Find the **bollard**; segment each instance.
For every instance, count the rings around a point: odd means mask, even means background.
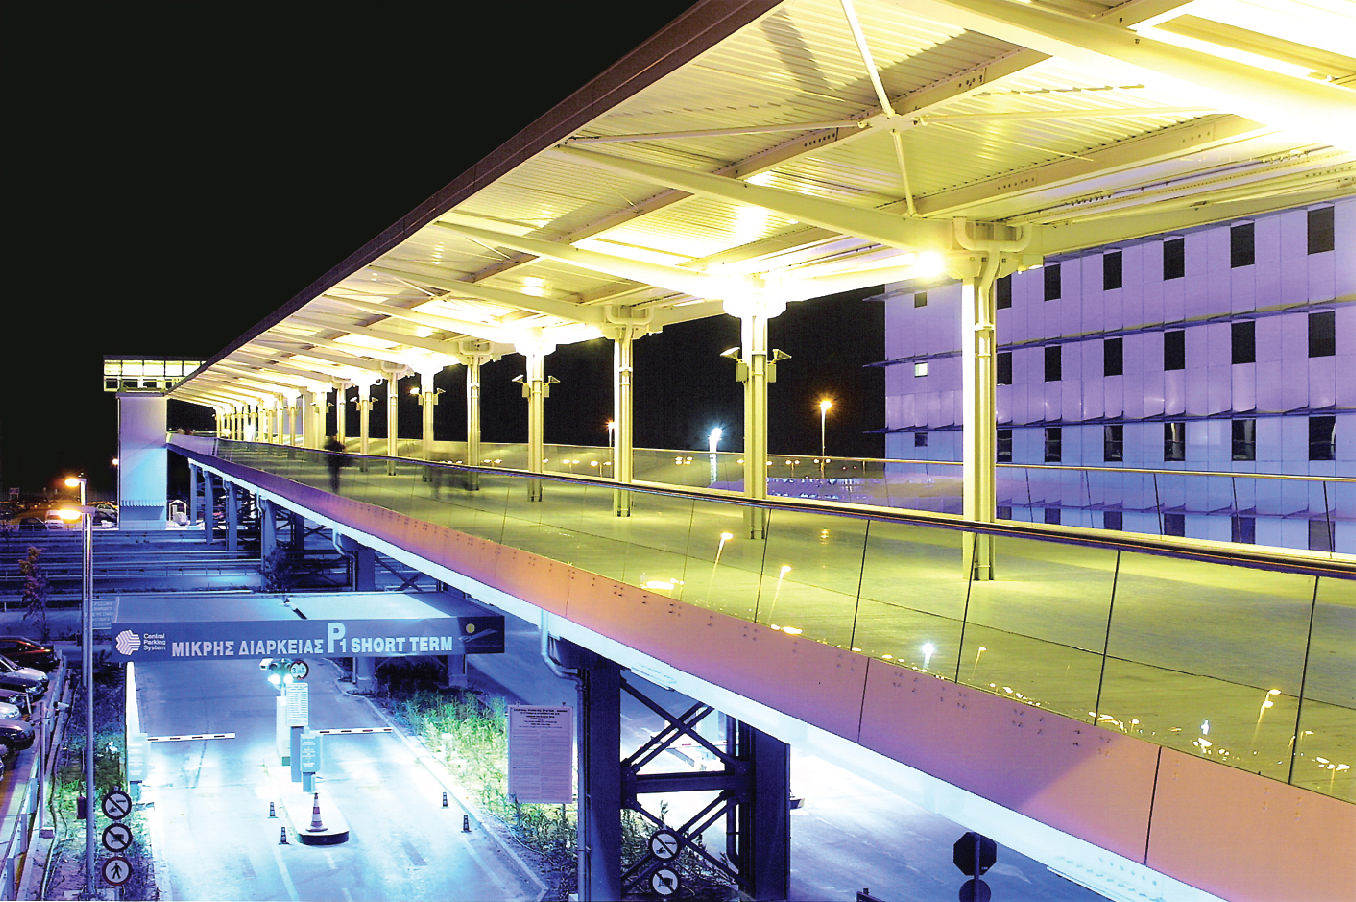
[[[270,806],[268,818],[277,818],[275,804],[276,803],[270,802]]]
[[[444,791],[442,794],[442,807],[445,809],[449,807],[449,801],[448,792]]]
[[[279,844],[289,844],[287,837],[286,826],[280,828],[280,835]]]
[[[471,832],[469,820],[469,814],[463,814],[463,823],[462,832],[467,833]]]

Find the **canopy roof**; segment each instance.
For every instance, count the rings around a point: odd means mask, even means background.
[[[1356,4],[1341,0],[885,0],[704,0],[278,310],[170,392],[173,398],[224,408],[402,372],[432,372],[467,356],[536,351],[612,333],[624,322],[645,330],[740,309],[750,299],[793,302],[938,272],[965,273],[977,239],[1006,240],[1009,268],[1110,243],[1329,200],[1356,191],[1356,58]]]

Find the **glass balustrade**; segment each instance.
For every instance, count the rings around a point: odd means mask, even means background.
[[[732,496],[637,487],[627,491],[631,516],[615,515],[616,483],[368,457],[340,470],[338,494],[543,556],[671,598],[883,660],[1349,801],[1356,801],[1356,641],[1356,582],[1346,562],[1249,562],[1229,559],[1227,550],[1156,548],[1157,553],[1094,535],[995,534],[995,580],[971,580],[963,524],[894,513],[835,512],[784,503],[771,505],[759,538],[750,519],[753,508]],[[219,457],[326,491],[330,478],[324,453],[296,448],[220,441]],[[891,472],[888,464],[877,472],[916,497],[934,476],[926,466]],[[650,460],[654,474],[700,466],[710,476],[709,454],[691,464]],[[1100,474],[1081,486],[1092,506],[1104,490]],[[1152,474],[1133,474],[1142,492],[1152,492]],[[1051,490],[1049,479],[1032,481],[1032,498]]]

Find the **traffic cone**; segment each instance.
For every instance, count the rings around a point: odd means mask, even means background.
[[[287,831],[285,826],[280,828],[280,835],[279,844],[289,844],[287,836]]]
[[[271,818],[275,818],[277,817],[276,813],[275,804],[276,803],[270,802],[270,809],[268,817]]]
[[[321,817],[318,798],[318,792],[313,793],[313,813],[310,825],[307,829],[307,832],[321,832],[325,830]]]

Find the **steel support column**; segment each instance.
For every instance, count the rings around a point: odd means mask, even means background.
[[[745,892],[754,900],[786,900],[789,892],[790,846],[790,766],[789,745],[744,723],[730,720],[729,729],[736,758],[750,765],[747,799],[734,809],[736,826],[726,853],[748,880]]]
[[[226,504],[227,551],[233,553],[239,551],[238,532],[237,488],[234,482],[226,481],[225,485],[226,493],[225,506]]]
[[[725,311],[740,318],[741,326],[740,362],[743,366],[744,384],[744,496],[755,501],[767,500],[767,386],[775,377],[775,360],[770,362],[767,341],[768,321],[785,310],[784,302],[762,297],[725,300]],[[750,538],[759,539],[766,535],[767,509],[760,507],[747,507],[744,514]]]
[[[526,369],[522,392],[528,403],[528,426],[527,471],[538,475],[544,472],[544,403],[549,394],[549,388],[544,371],[544,358],[555,350],[554,344],[540,339],[517,344],[516,350],[526,358]],[[542,500],[543,482],[536,478],[528,481],[528,500],[534,502]]]
[[[213,540],[214,511],[215,507],[213,493],[213,478],[211,473],[204,468],[203,472],[204,500],[204,512],[203,516],[204,530],[204,542],[210,546]]]
[[[189,472],[189,486],[188,497],[189,501],[188,522],[190,526],[196,522],[199,509],[198,495],[199,489],[199,468],[190,462],[188,466]]]
[[[579,898],[585,902],[602,902],[621,899],[621,825],[622,779],[620,759],[620,668],[616,663],[586,650],[580,650],[578,706],[579,717],[578,882]]]
[[[261,566],[264,566],[271,556],[276,552],[278,547],[277,536],[277,528],[274,505],[270,500],[260,498],[258,502],[260,537],[260,550]]]
[[[614,426],[615,443],[612,474],[618,483],[629,486],[633,480],[634,438],[634,361],[633,344],[636,337],[648,333],[653,316],[652,310],[640,312],[625,308],[608,308],[605,312],[607,324],[604,331],[614,339]],[[614,515],[622,517],[630,516],[631,493],[619,489],[614,494]]]

